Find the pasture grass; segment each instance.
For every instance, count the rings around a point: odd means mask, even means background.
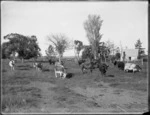
[[[147,72],[148,68],[147,67],[147,62],[144,62],[144,65],[139,65],[142,67],[142,71],[134,74],[135,73],[125,73],[124,71],[120,70],[116,67],[112,66],[114,65],[108,62],[109,66],[106,76],[101,76],[101,75],[98,69],[95,69],[92,74],[88,70],[86,74],[82,73],[81,69],[78,64],[72,61],[66,61],[65,59],[65,67],[67,68],[67,72],[73,75],[71,76],[73,77],[67,78],[64,80],[60,79],[56,79],[54,76],[54,67],[53,65],[49,65],[47,61],[43,62],[43,71],[39,71],[35,70],[36,69],[32,67],[32,61],[25,60],[23,64],[21,61],[17,61],[17,66],[15,67],[16,71],[11,71],[9,66],[8,65],[8,60],[2,60],[2,111],[5,112],[14,112],[18,111],[18,108],[23,108],[38,107],[41,99],[42,98],[41,89],[39,89],[35,87],[30,87],[30,83],[37,81],[44,82],[46,82],[58,85],[59,91],[67,91],[68,89],[64,90],[63,88],[79,86],[80,87],[85,88],[88,86],[92,87],[97,85],[97,87],[103,87],[101,83],[101,81],[109,84],[110,87],[113,87],[123,89],[134,90],[146,92],[147,90],[148,81]],[[72,100],[68,100],[69,102],[67,103],[74,103],[70,101]]]

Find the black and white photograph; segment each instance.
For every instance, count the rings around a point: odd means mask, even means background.
[[[74,1],[1,1],[1,108],[2,114],[142,114],[149,111],[148,102],[148,30],[148,1],[137,1],[133,0],[125,1],[96,1],[92,0],[82,1]]]

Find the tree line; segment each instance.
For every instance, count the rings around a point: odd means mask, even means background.
[[[101,39],[103,35],[100,31],[103,21],[99,15],[88,15],[88,19],[83,23],[83,27],[84,27],[89,45],[84,45],[82,41],[76,40],[72,43],[66,35],[62,34],[52,34],[47,36],[47,40],[49,43],[50,44],[45,52],[48,58],[56,57],[57,54],[60,62],[62,60],[63,54],[67,49],[71,49],[74,48],[75,53],[75,57],[76,57],[78,61],[80,57],[79,56],[81,50],[84,49],[84,51],[82,53],[82,58],[85,59],[85,58],[96,59],[100,58],[102,60],[106,61],[107,58],[110,58],[110,55],[113,55],[115,59],[120,59],[121,53],[119,50],[119,47],[115,47],[114,43],[113,43],[110,41],[102,42]],[[15,54],[17,53],[19,58],[23,60],[24,59],[38,58],[37,57],[41,56],[40,50],[41,52],[41,50],[38,44],[37,39],[35,35],[29,36],[25,36],[20,34],[14,33],[12,33],[5,36],[4,37],[5,40],[8,40],[8,42],[4,42],[2,45],[2,57],[3,59],[8,58],[15,58]],[[139,54],[145,53],[142,47],[140,39],[138,39],[135,45],[135,48],[139,49]],[[114,53],[115,51],[115,55]]]

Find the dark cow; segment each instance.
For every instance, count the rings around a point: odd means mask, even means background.
[[[105,75],[109,66],[105,63],[101,63],[100,65],[99,63],[99,69],[102,75]]]
[[[79,66],[86,61],[82,59],[80,60],[78,60],[78,62]]]
[[[117,64],[119,69],[124,70],[125,64],[124,62],[120,61],[118,61]]]
[[[50,65],[53,64],[54,65],[56,61],[57,60],[51,59],[48,60]]]
[[[124,70],[125,64],[123,61],[116,61],[116,59],[113,63],[115,67],[116,65],[120,70]]]

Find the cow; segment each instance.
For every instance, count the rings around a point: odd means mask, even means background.
[[[79,66],[85,62],[87,60],[82,59],[80,60],[78,60],[78,62]]]
[[[116,65],[119,69],[124,70],[125,63],[122,61],[116,61],[116,59],[113,63],[115,67]]]
[[[53,64],[54,65],[56,61],[54,59],[50,59],[48,60],[50,65]]]
[[[124,70],[125,64],[124,62],[120,61],[119,62],[118,60],[117,65],[120,70]]]
[[[63,63],[57,62],[55,64],[54,70],[56,79],[57,78],[59,73],[59,76],[63,78],[63,79],[66,78],[67,73],[66,70],[62,64]]]
[[[81,64],[81,69],[84,75],[84,71],[88,69],[90,69],[91,74],[94,68],[95,70],[94,65],[92,62],[85,63],[87,62]]]
[[[11,66],[11,70],[15,70],[14,65],[15,67],[15,61],[14,60],[10,60],[9,63],[10,68]]]
[[[41,71],[43,66],[41,62],[37,63],[39,62],[35,62],[34,64],[33,62],[33,67],[37,68],[35,69],[39,71],[40,69]]]
[[[100,71],[102,76],[105,75],[106,75],[107,70],[109,66],[110,65],[108,65],[105,63],[100,63],[98,66],[98,67]]]
[[[132,63],[126,63],[124,69],[125,72],[133,71],[133,73],[138,72],[140,72],[142,70],[140,66],[136,64]]]

